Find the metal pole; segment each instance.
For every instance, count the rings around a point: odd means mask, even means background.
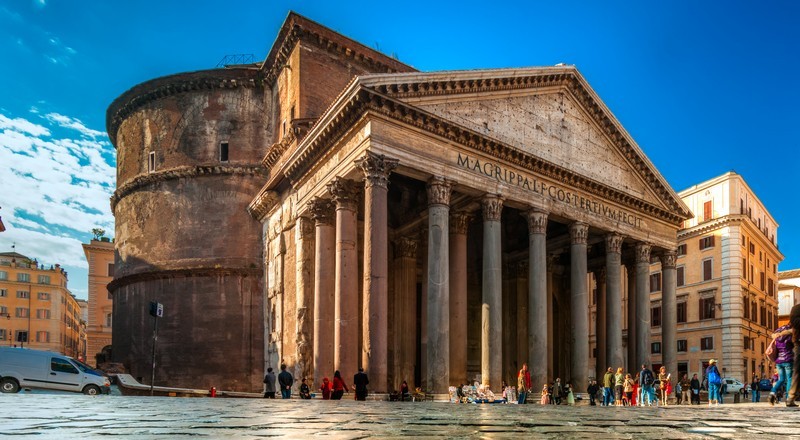
[[[154,331],[153,336],[152,359],[151,378],[150,395],[153,396],[154,390],[153,391],[155,375],[156,359],[156,349],[158,324],[158,317],[154,315]]]

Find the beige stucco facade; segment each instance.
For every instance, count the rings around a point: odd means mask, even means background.
[[[90,244],[82,244],[89,267],[87,326],[87,363],[95,365],[101,352],[112,345],[113,303],[107,289],[108,284],[113,280],[114,262],[114,245],[107,237],[100,240],[91,240]],[[111,361],[102,357],[101,361]]]
[[[11,346],[21,346],[24,342],[18,342],[21,333],[28,336],[24,346],[36,349],[54,351],[78,358],[83,354],[81,334],[82,330],[80,305],[68,289],[66,272],[58,265],[48,268],[39,266],[37,262],[15,252],[0,254],[0,344]]]

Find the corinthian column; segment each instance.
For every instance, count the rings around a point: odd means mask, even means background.
[[[676,262],[677,254],[675,250],[663,251],[661,256],[662,276],[663,283],[662,292],[662,361],[668,372],[672,373],[676,379],[678,378],[677,371],[677,362],[676,358],[677,350],[676,334],[677,328],[677,314],[676,291],[677,286],[676,269]]]
[[[343,378],[351,378],[357,370],[358,358],[358,275],[357,248],[356,244],[357,236],[357,207],[358,187],[356,182],[346,179],[338,178],[328,185],[328,189],[331,194],[336,205],[335,303],[334,310],[335,325],[334,340],[334,368],[340,371]]]
[[[407,238],[401,238],[395,242],[396,285],[395,294],[395,340],[396,360],[395,389],[399,389],[403,380],[408,381],[410,387],[415,386],[414,379],[417,362],[416,352],[417,336],[417,255],[418,241]]]
[[[467,383],[467,344],[468,336],[467,331],[468,327],[467,310],[467,231],[471,215],[466,212],[456,212],[451,215],[449,244],[450,248],[449,256],[450,306],[450,335],[449,339],[450,365],[450,379],[452,383]]]
[[[428,181],[427,187],[429,223],[428,234],[428,251],[427,328],[427,388],[435,394],[444,394],[448,392],[450,367],[449,338],[450,323],[449,318],[450,309],[449,302],[449,207],[451,191],[451,183],[442,178],[435,177]]]
[[[606,239],[606,335],[607,339],[606,350],[606,364],[615,368],[624,367],[624,358],[622,342],[622,294],[621,271],[621,252],[623,237],[617,234],[607,234]]]
[[[531,371],[532,383],[539,384],[547,383],[548,361],[548,347],[547,343],[549,314],[547,307],[547,263],[546,246],[547,212],[532,210],[525,213],[529,228],[528,320],[528,344],[529,360],[528,364]]]
[[[596,326],[595,330],[596,348],[596,367],[595,372],[597,379],[602,378],[609,366],[606,355],[607,339],[607,317],[606,310],[607,306],[606,295],[606,272],[605,267],[598,267],[594,272],[594,277],[597,291],[596,300]]]
[[[637,363],[639,367],[644,364],[650,368],[650,312],[649,277],[650,255],[651,246],[647,244],[637,244],[635,248],[636,268],[636,297],[635,301],[637,318],[635,331]]]
[[[308,207],[315,224],[316,237],[315,244],[314,285],[314,334],[313,338],[314,352],[314,386],[320,384],[323,378],[331,375],[334,370],[334,336],[335,332],[334,319],[331,313],[335,305],[334,295],[335,289],[335,232],[333,224],[333,205],[330,200],[322,199],[316,199],[309,203]]]
[[[635,261],[628,260],[625,264],[627,277],[627,341],[628,371],[634,372],[640,370],[640,365],[636,365],[637,360],[636,347],[636,279]]]
[[[364,256],[363,313],[363,342],[362,365],[372,379],[370,383],[374,392],[387,394],[390,389],[388,382],[388,223],[387,206],[388,176],[397,165],[397,160],[387,159],[383,156],[369,152],[355,163],[365,172]]]
[[[487,195],[482,200],[483,226],[483,265],[482,298],[481,371],[483,384],[492,386],[495,390],[499,390],[502,382],[502,290],[501,215],[503,204],[503,199],[496,195]]]
[[[571,318],[573,327],[572,338],[571,369],[571,379],[573,384],[584,384],[589,376],[589,364],[588,360],[589,348],[588,310],[587,277],[587,252],[588,224],[577,222],[570,225],[571,244],[570,249],[571,268],[570,272],[571,284]]]

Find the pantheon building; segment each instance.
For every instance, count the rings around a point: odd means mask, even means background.
[[[157,299],[166,309],[159,328],[156,385],[259,391],[265,369],[285,363],[296,376],[318,383],[339,369],[348,384],[360,366],[369,374],[371,392],[397,390],[403,381],[440,395],[451,385],[479,380],[498,391],[502,380],[513,382],[523,361],[529,363],[535,387],[558,376],[584,390],[593,356],[599,364],[635,370],[650,360],[650,263],[660,262],[663,275],[663,364],[676,371],[676,231],[692,214],[574,66],[431,72],[422,72],[291,12],[264,62],[161,77],[136,86],[119,97],[108,110],[108,132],[118,152],[118,187],[111,201],[116,220],[116,271],[109,290],[114,302],[113,357],[148,382],[153,322],[146,305]],[[588,305],[596,284],[597,316],[591,319]],[[590,326],[597,335],[596,348],[589,344]]]

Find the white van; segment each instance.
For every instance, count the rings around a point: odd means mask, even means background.
[[[14,393],[19,392],[21,388],[33,388],[79,392],[91,395],[102,394],[108,394],[110,389],[110,381],[107,377],[87,365],[67,356],[52,352],[20,348],[6,347],[0,347],[0,390],[4,393]]]

